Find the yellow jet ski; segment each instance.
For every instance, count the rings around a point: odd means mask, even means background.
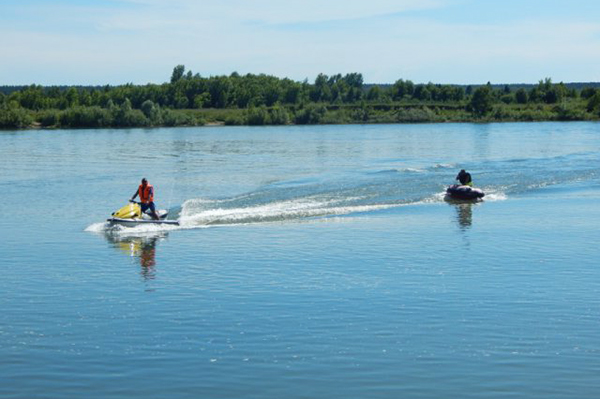
[[[130,201],[130,203],[112,213],[112,217],[106,220],[112,225],[119,225],[131,227],[147,224],[162,225],[179,225],[178,220],[167,220],[168,212],[167,210],[156,210],[159,217],[158,220],[153,219],[151,215],[146,213],[142,213],[140,204],[134,201]]]

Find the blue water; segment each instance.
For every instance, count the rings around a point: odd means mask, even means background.
[[[140,130],[97,130],[0,132],[0,235],[0,398],[378,398],[596,398],[600,390],[600,205],[600,124],[594,123],[472,124],[284,127],[216,127]],[[110,228],[104,220],[132,196],[142,176],[155,186],[157,205],[182,222],[180,227]],[[462,167],[472,173],[475,184],[487,193],[482,203],[445,202],[443,191]]]

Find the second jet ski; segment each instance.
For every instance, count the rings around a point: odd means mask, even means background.
[[[484,198],[485,194],[482,190],[478,188],[474,188],[467,185],[461,185],[455,184],[448,187],[446,191],[446,197],[451,199],[462,200],[478,200]]]

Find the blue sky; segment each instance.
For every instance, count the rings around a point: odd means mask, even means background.
[[[82,84],[161,83],[169,80],[173,67],[180,63],[201,76],[258,73],[311,81],[319,74],[361,72],[368,83],[392,83],[398,79],[409,79],[416,83],[533,83],[548,76],[554,81],[575,82],[600,81],[600,2],[593,0],[280,0],[72,0],[52,1],[30,0],[0,0],[0,85],[35,84]]]

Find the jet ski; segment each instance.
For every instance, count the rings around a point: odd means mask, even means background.
[[[478,200],[484,197],[485,193],[481,189],[472,187],[465,185],[459,185],[455,184],[448,187],[446,191],[446,197],[451,199],[460,200]]]
[[[129,227],[133,227],[146,224],[159,225],[179,225],[178,220],[167,220],[168,212],[167,210],[156,210],[159,217],[158,220],[153,219],[151,215],[147,213],[142,213],[140,203],[131,200],[130,203],[111,214],[111,218],[107,219],[110,225],[119,225]]]

